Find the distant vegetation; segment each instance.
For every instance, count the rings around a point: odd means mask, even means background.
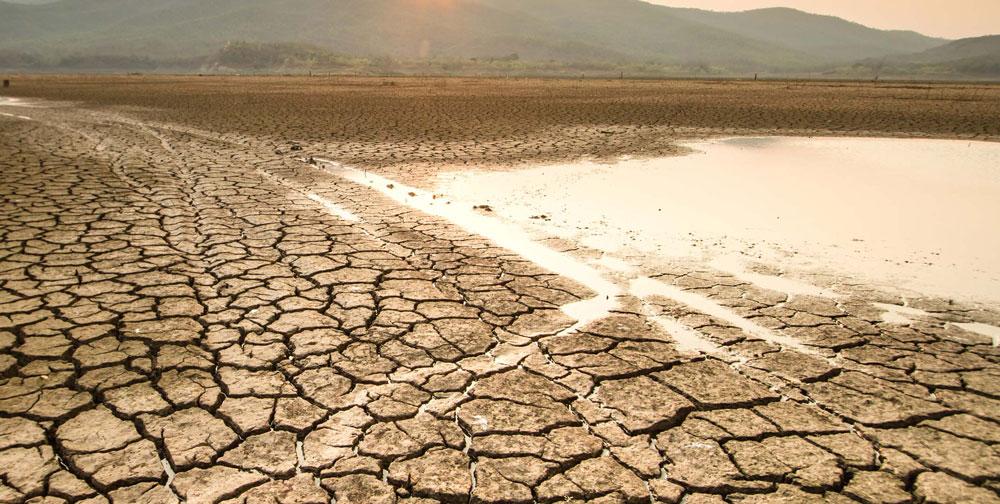
[[[216,54],[205,62],[209,66],[239,69],[332,69],[364,66],[369,64],[368,60],[340,55],[315,46],[293,43],[266,43],[237,41],[228,43]]]
[[[209,56],[181,59],[153,59],[142,56],[104,55],[73,55],[54,57],[0,50],[0,69],[27,71],[64,71],[109,72],[119,71],[242,74],[287,73],[301,73],[365,75],[448,75],[602,77],[725,76],[730,74],[725,67],[711,65],[705,62],[690,62],[686,64],[669,64],[653,61],[644,62],[527,60],[514,53],[506,55],[463,58],[438,56],[420,59],[404,59],[388,57],[361,57],[339,54],[314,46],[296,43],[269,43],[233,41]]]
[[[912,55],[889,58],[889,64],[901,71],[906,71],[926,73],[931,72],[939,74],[950,74],[954,73],[979,76],[1000,76],[1000,35],[962,39]]]
[[[820,16],[783,8],[730,13],[662,7],[637,0],[454,0],[447,2],[396,0],[62,0],[34,5],[0,2],[0,69],[99,71],[259,72],[404,73],[512,75],[746,76],[873,75],[877,73],[982,78],[1000,77],[996,67],[997,48],[990,44],[960,44],[911,32],[875,30],[834,17]],[[909,59],[905,55],[931,54],[942,52],[935,60]]]

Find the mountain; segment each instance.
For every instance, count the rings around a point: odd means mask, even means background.
[[[68,58],[108,57],[120,61],[186,60],[215,54],[230,42],[300,44],[343,55],[413,60],[443,58],[462,60],[515,56],[522,61],[672,65],[718,72],[793,72],[808,71],[843,62],[926,50],[946,42],[914,33],[874,30],[833,17],[813,15],[789,9],[768,9],[738,13],[722,13],[665,7],[634,0],[62,0],[34,5],[0,2],[0,66],[12,66],[11,61],[36,61],[58,66]]]
[[[941,63],[983,58],[995,60],[1000,59],[1000,35],[986,36],[960,39],[922,52],[897,58],[901,61],[921,63]]]
[[[889,57],[880,62],[889,73],[914,74],[962,75],[966,76],[995,78],[1000,77],[1000,35],[987,36],[961,39],[927,50],[911,54]],[[869,64],[873,61],[868,59]]]
[[[807,53],[834,61],[854,61],[866,57],[878,57],[922,51],[945,44],[946,40],[928,37],[912,31],[890,31],[874,29],[833,16],[811,14],[790,8],[767,8],[733,13],[706,11],[695,9],[683,9],[679,16],[706,24],[748,37],[798,49]]]

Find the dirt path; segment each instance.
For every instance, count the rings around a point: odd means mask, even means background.
[[[276,149],[269,139],[147,121],[129,113],[63,107],[30,109],[30,120],[0,116],[0,244],[0,502],[65,502],[422,502],[723,502],[829,501],[908,502],[997,501],[1000,488],[999,353],[990,335],[961,328],[958,324],[1000,325],[998,313],[932,299],[897,299],[857,287],[842,298],[786,294],[716,271],[657,265],[621,289],[612,311],[576,331],[573,307],[600,294],[571,268],[558,275],[440,215],[418,210],[381,189],[301,159],[322,152]],[[552,241],[540,244],[562,260],[587,262],[586,251]],[[622,285],[613,268],[585,263],[603,279]]]

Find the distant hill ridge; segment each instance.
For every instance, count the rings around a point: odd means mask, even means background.
[[[915,74],[933,76],[961,75],[988,78],[1000,78],[1000,35],[985,36],[961,39],[927,50],[911,54],[886,57],[876,63],[890,73],[901,74]],[[866,63],[871,64],[876,60],[870,59]]]
[[[899,58],[904,61],[937,63],[972,58],[985,58],[1000,59],[1000,35],[984,36],[961,39],[914,54]]]
[[[790,47],[835,61],[854,61],[862,57],[876,57],[920,51],[942,44],[946,40],[930,38],[914,31],[878,30],[833,16],[812,14],[789,8],[778,7],[731,13],[725,13],[686,8],[680,15],[687,18],[716,26],[738,34]]]
[[[302,44],[341,55],[409,59],[436,58],[495,58],[515,54],[523,60],[574,62],[626,62],[685,65],[739,72],[798,72],[818,70],[868,59],[887,58],[945,48],[948,41],[911,32],[877,30],[838,18],[779,8],[730,13],[659,6],[636,0],[61,0],[47,3],[42,0],[29,0],[38,5],[0,3],[0,55],[40,58],[98,55],[155,60],[192,58],[215,54],[230,42]],[[956,46],[948,54],[959,54],[966,50]]]

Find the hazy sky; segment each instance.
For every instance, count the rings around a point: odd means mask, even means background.
[[[764,7],[785,6],[816,13],[833,15],[874,27],[886,29],[912,29],[928,35],[952,38],[958,38],[991,34],[1000,34],[1000,0],[646,0],[658,4],[726,11],[739,11]]]

